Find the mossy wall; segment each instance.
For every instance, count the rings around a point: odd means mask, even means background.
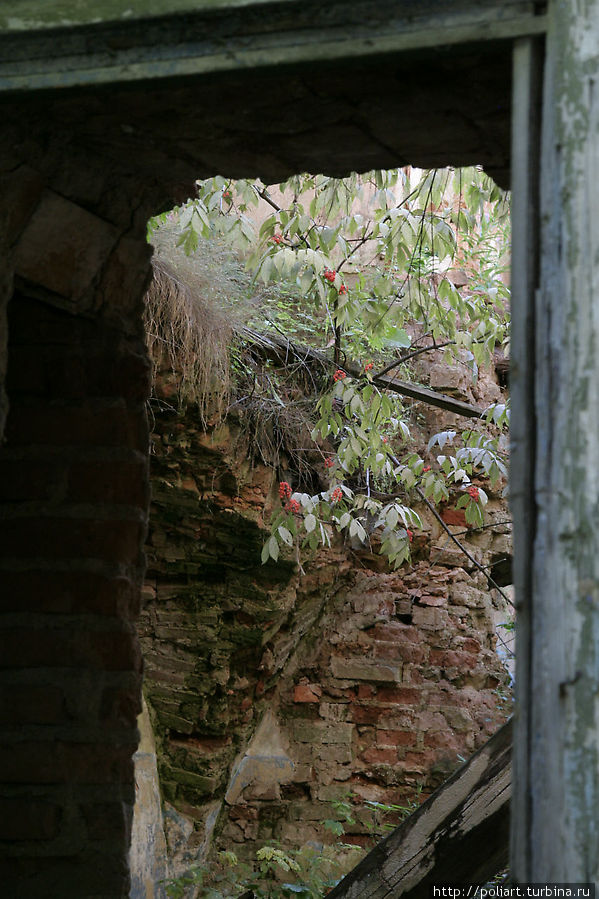
[[[391,574],[380,557],[339,544],[305,562],[302,575],[294,558],[261,566],[260,553],[277,487],[276,473],[262,466],[250,466],[238,422],[233,421],[206,432],[194,411],[178,412],[162,403],[154,409],[152,448],[152,503],[145,599],[140,628],[145,664],[145,687],[157,736],[161,786],[167,806],[167,833],[179,867],[207,851],[210,840],[250,856],[266,839],[277,838],[293,845],[328,839],[321,822],[332,815],[330,801],[351,791],[358,798],[402,803],[427,795],[504,721],[509,709],[509,677],[496,652],[496,620],[508,617],[502,599],[491,591],[485,577],[460,552],[425,509],[426,530],[414,537],[414,565]],[[511,551],[505,501],[491,496],[487,516],[498,527],[461,537],[478,563],[485,565]],[[369,843],[368,816],[363,813],[347,837],[361,846]],[[449,506],[440,511],[451,531],[465,532],[463,515]]]

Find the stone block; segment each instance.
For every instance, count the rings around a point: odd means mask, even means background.
[[[451,602],[457,605],[462,605],[471,608],[480,608],[485,606],[485,595],[481,590],[477,588],[462,582],[457,582],[450,587],[449,592],[449,597]]]
[[[315,757],[321,761],[329,763],[346,764],[350,763],[353,757],[350,745],[330,744],[315,747]]]
[[[337,702],[336,703],[322,702],[319,707],[319,716],[324,719],[330,721],[335,721],[339,722],[346,721],[348,716],[348,704]]]
[[[297,720],[292,723],[291,729],[294,739],[299,742],[322,744],[332,744],[351,745],[352,737],[354,728],[352,724],[348,723],[330,723],[317,721],[313,722]]]
[[[169,767],[166,775],[167,779],[192,788],[195,793],[210,795],[214,793],[218,786],[219,782],[217,778],[198,774],[181,768]]]
[[[426,630],[439,630],[447,627],[449,620],[448,612],[443,609],[432,607],[421,607],[415,606],[413,612],[413,620],[415,625]]]
[[[76,306],[85,297],[97,274],[105,263],[117,239],[117,231],[112,225],[50,190],[45,190],[40,202],[18,241],[15,254],[15,270],[17,275],[58,295]]]
[[[334,655],[331,659],[331,667],[333,675],[338,678],[348,680],[362,680],[372,682],[401,682],[401,664],[390,665],[362,659],[345,659]]]

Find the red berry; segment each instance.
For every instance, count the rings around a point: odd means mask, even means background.
[[[337,487],[333,490],[333,491],[331,495],[331,502],[335,503],[339,501],[343,498],[343,494],[341,488]]]
[[[284,481],[279,483],[279,495],[282,500],[291,498],[292,491],[290,486],[288,482]]]
[[[336,370],[333,377],[335,382],[345,379],[347,375],[346,374],[343,370],[337,369],[339,370]]]
[[[346,286],[342,284],[340,287],[339,292],[339,294],[347,294],[347,288]]]
[[[424,466],[423,469],[423,473],[427,472],[431,470],[431,466]]]
[[[325,269],[324,272],[324,278],[330,282],[331,283],[333,283],[335,279],[336,275],[336,271],[334,270]]]
[[[407,533],[408,539],[410,543],[413,541],[413,532],[409,529],[407,529]]]

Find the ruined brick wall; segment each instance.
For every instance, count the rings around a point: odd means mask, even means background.
[[[14,134],[4,147],[0,245],[7,249],[0,301],[7,306],[7,357],[4,443],[0,448],[0,728],[0,876],[4,893],[16,899],[38,899],[39,895],[103,899],[129,895],[128,847],[135,791],[132,758],[138,739],[136,720],[141,698],[142,661],[134,621],[139,611],[148,502],[148,430],[145,405],[150,381],[140,314],[151,254],[145,242],[144,185],[117,175],[106,161],[88,154],[65,153],[58,139],[27,143]]]
[[[302,577],[291,560],[260,565],[260,552],[276,489],[274,475],[262,466],[251,467],[234,421],[206,434],[197,414],[155,411],[152,441],[152,502],[145,601],[140,633],[146,664],[146,690],[159,742],[160,770],[170,842],[180,867],[206,849],[214,832],[217,844],[249,856],[267,839],[280,839],[291,845],[328,839],[321,822],[335,815],[329,801],[351,792],[358,799],[404,804],[427,795],[506,720],[509,677],[496,652],[496,621],[509,616],[502,599],[491,591],[484,575],[457,549],[439,523],[424,509],[426,529],[414,539],[414,565],[391,574],[382,559],[340,544],[310,560]],[[510,552],[505,502],[496,496],[488,504],[488,520],[497,526],[469,536],[463,515],[448,504],[440,513],[483,567]],[[368,815],[362,812],[347,838],[363,846],[369,842]]]

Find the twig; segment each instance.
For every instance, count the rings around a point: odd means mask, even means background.
[[[424,494],[420,487],[415,486],[415,490],[441,526],[451,539],[461,551],[486,578],[488,583],[496,589],[502,597],[510,606],[514,607],[513,603],[496,582],[486,571],[484,567],[475,558],[463,545],[450,530],[437,511]]]
[[[405,363],[411,359],[425,352],[444,348],[448,346],[455,345],[455,341],[449,341],[439,344],[433,344],[429,346],[419,348],[394,361],[376,374],[373,376],[376,378],[382,377],[390,371],[399,366]]]

